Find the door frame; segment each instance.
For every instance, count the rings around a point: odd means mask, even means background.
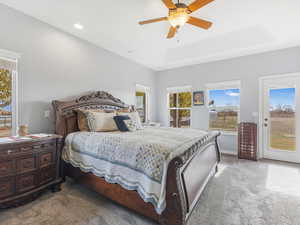
[[[264,117],[264,97],[265,99],[264,92],[264,81],[270,79],[274,78],[278,79],[283,78],[295,77],[299,78],[300,76],[300,72],[296,72],[298,73],[290,73],[274,75],[265,76],[259,77],[259,114],[258,123],[259,131],[258,129],[259,134],[258,143],[258,158],[264,158],[264,129],[263,125]]]

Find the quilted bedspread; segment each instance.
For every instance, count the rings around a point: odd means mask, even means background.
[[[208,137],[208,132],[193,129],[171,128],[147,128],[133,132],[78,132],[72,133],[67,136],[62,159],[85,172],[91,172],[97,176],[105,178],[107,182],[120,184],[124,188],[130,190],[136,190],[145,202],[151,202],[154,206],[158,214],[162,213],[166,205],[165,197],[166,193],[166,189],[165,185],[166,181],[168,164],[175,157],[183,153],[190,148],[196,143]]]

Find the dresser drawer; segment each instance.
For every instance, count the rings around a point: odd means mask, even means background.
[[[9,176],[7,175],[12,175],[15,171],[15,165],[14,160],[8,160],[6,161],[0,161],[0,177]]]
[[[43,184],[47,183],[55,179],[56,175],[56,170],[55,166],[49,166],[51,167],[47,167],[40,170],[40,176],[39,183],[40,185]]]
[[[39,143],[32,146],[32,147],[34,150],[35,151],[55,151],[56,149],[56,142],[47,142],[45,143]]]
[[[23,173],[32,171],[37,169],[37,163],[36,156],[34,155],[30,155],[17,159],[17,169],[18,173]]]
[[[14,186],[15,182],[14,183],[14,178],[10,178],[6,179],[0,179],[0,199],[8,197],[14,194],[15,193],[14,189],[15,190]]]
[[[16,145],[14,146],[11,144],[3,149],[4,150],[0,149],[0,158],[3,157],[7,157],[11,158],[19,155],[30,154],[32,154],[36,152],[53,151],[57,150],[56,149],[56,142],[54,141],[48,141],[46,142],[39,142],[34,144],[30,144]]]
[[[19,148],[6,148],[8,149],[1,150],[0,153],[0,157],[13,157],[21,153],[21,149]]]
[[[27,174],[21,175],[16,177],[16,188],[18,193],[24,192],[29,190],[32,189],[37,186],[37,175],[34,173],[29,173],[31,174]]]
[[[39,162],[40,168],[43,168],[51,165],[55,163],[55,151],[50,151],[52,152],[48,152],[40,153],[39,156]]]

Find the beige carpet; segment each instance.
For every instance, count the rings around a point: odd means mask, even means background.
[[[222,160],[219,173],[209,184],[203,194],[200,202],[189,221],[189,225],[300,225],[300,170],[298,165],[279,163],[268,161],[254,162],[242,160],[237,160],[233,157],[225,156]],[[3,225],[155,225],[155,223],[124,208],[119,206],[91,191],[69,181],[63,185],[63,190],[58,193],[47,192],[34,202],[18,208],[0,211],[0,224]]]

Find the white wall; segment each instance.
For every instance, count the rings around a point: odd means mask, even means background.
[[[164,125],[168,124],[167,98],[166,87],[193,85],[193,90],[204,90],[207,83],[237,80],[241,80],[241,121],[258,121],[251,114],[258,111],[258,80],[259,76],[287,73],[300,71],[300,47],[233,59],[179,68],[156,73],[151,70],[52,27],[46,24],[0,4],[0,25],[1,29],[0,42],[0,49],[10,50],[21,54],[19,69],[19,84],[20,122],[29,124],[31,132],[53,132],[53,115],[48,119],[44,118],[44,111],[52,108],[50,104],[52,100],[76,95],[93,90],[105,90],[120,98],[128,104],[135,104],[135,84],[137,83],[151,88],[151,112],[150,119],[161,121]],[[192,128],[208,129],[208,111],[206,107],[192,107]],[[223,150],[236,150],[236,136],[223,136],[220,141]]]
[[[192,85],[193,90],[205,90],[205,84],[210,83],[235,80],[241,80],[241,106],[241,113],[240,111],[241,121],[257,122],[258,118],[253,117],[251,113],[259,111],[258,98],[259,100],[259,82],[258,80],[260,76],[272,75],[296,72],[300,71],[300,47],[243,57],[233,59],[190,66],[165,71],[157,73],[157,94],[158,120],[162,122],[164,125],[168,125],[167,97],[167,93],[166,89],[169,87],[178,86]],[[208,111],[207,107],[198,107],[200,106],[192,108],[192,127],[196,128],[207,129],[208,127]],[[223,136],[220,140],[221,146],[223,150],[237,150],[236,136]]]
[[[154,87],[155,77],[153,71],[75,37],[54,28],[46,24],[0,4],[0,25],[1,29],[0,42],[0,49],[10,50],[21,54],[22,55],[19,61],[19,94],[20,112],[19,110],[20,123],[24,123],[28,124],[31,132],[53,132],[53,115],[48,119],[44,118],[44,111],[52,108],[50,104],[52,100],[81,94],[81,93],[93,90],[102,90],[107,91],[129,104],[135,104],[135,83],[141,84],[151,88],[151,118],[155,120],[155,91]]]

